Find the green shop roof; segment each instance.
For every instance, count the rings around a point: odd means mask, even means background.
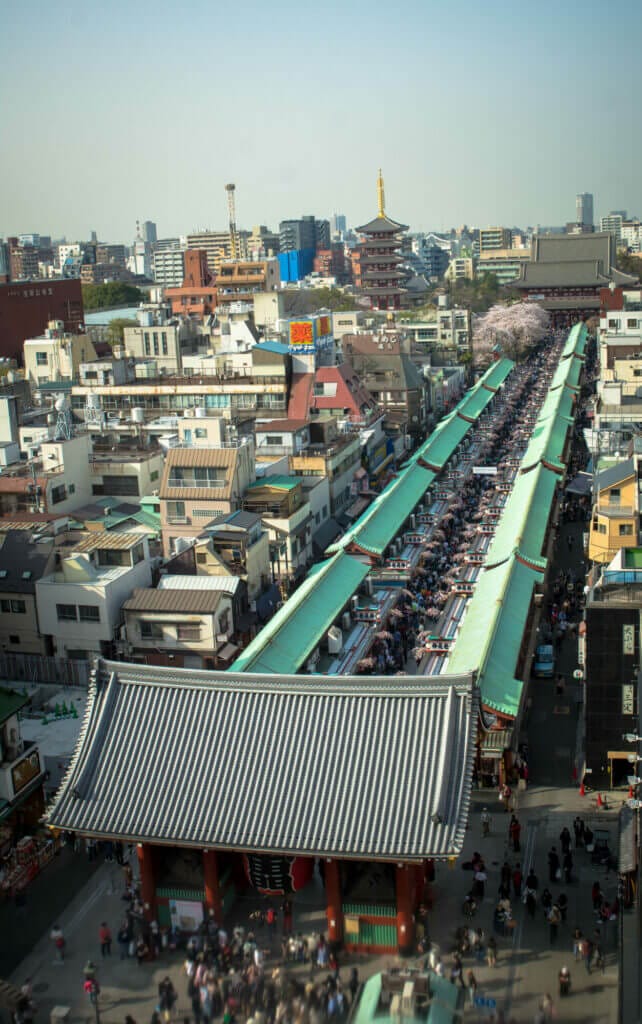
[[[332,558],[311,568],[305,581],[265,626],[231,666],[231,671],[280,674],[296,674],[367,575],[370,567],[341,551]]]
[[[3,687],[0,687],[0,723],[4,722],[17,712],[29,702],[29,697],[14,690]]]
[[[262,477],[253,482],[248,485],[248,489],[263,487],[271,487],[286,490],[291,490],[301,483],[301,477],[297,476],[289,476],[276,474],[271,476]]]
[[[485,562],[488,567],[504,562],[518,548],[529,562],[537,562],[541,557],[554,494],[559,479],[556,473],[540,463],[528,471],[519,474],[503,511]]]
[[[483,571],[480,577],[447,665],[448,673],[477,671],[482,703],[493,710],[511,717],[516,717],[519,710],[523,682],[516,678],[517,663],[535,584],[544,580],[543,570],[529,568],[516,554],[504,562]]]
[[[490,365],[478,382],[478,385],[494,389],[500,387],[504,382],[512,371],[515,365],[513,361],[507,358],[501,358]]]
[[[386,493],[385,499],[378,506],[374,514],[362,528],[353,533],[351,541],[362,549],[373,554],[380,555],[400,531],[401,525],[423,498],[426,490],[435,478],[435,473],[416,465],[408,468],[399,479],[395,488]]]

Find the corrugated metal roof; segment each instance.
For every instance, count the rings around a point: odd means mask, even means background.
[[[200,589],[195,590],[136,588],[131,596],[123,605],[124,611],[145,611],[178,613],[200,613],[207,614],[215,611],[220,601],[222,595],[220,591]]]
[[[141,543],[143,535],[139,533],[122,533],[107,531],[98,531],[82,539],[75,543],[73,548],[74,552],[90,552],[98,549],[109,550],[128,550]]]
[[[292,490],[302,483],[301,476],[291,476],[275,474],[274,475],[264,476],[248,485],[248,490],[267,487],[270,487],[282,490]]]
[[[294,674],[299,670],[348,601],[368,574],[368,566],[341,551],[329,560],[317,564],[309,570],[306,580],[263,628],[252,642],[241,654],[232,667],[233,672],[245,671],[282,674]]]
[[[264,678],[100,662],[75,755],[47,819],[52,826],[98,836],[226,849],[393,860],[453,857],[462,849],[469,808],[479,703],[470,676],[458,679],[415,677],[306,677]]]
[[[240,584],[240,578],[235,576],[183,575],[173,575],[169,574],[161,576],[158,585],[158,590],[211,590],[234,595]]]

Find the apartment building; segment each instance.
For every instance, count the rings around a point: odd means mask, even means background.
[[[280,284],[279,259],[267,259],[263,260],[228,261],[221,263],[216,276],[217,301],[219,305],[225,306],[235,302],[252,302],[254,296],[277,290]]]
[[[85,659],[100,655],[112,658],[117,653],[124,618],[122,606],[137,587],[149,587],[153,579],[147,538],[139,534],[125,534],[102,531],[89,534],[78,540],[71,538],[58,548],[59,564],[55,571],[36,582],[36,599],[40,628],[46,642],[54,653],[68,657]]]
[[[198,669],[217,669],[226,668],[238,651],[239,647],[228,642],[234,631],[232,596],[223,590],[200,586],[193,589],[149,589],[137,588],[123,606],[127,644],[126,653],[128,657],[154,665],[162,665]]]
[[[302,476],[324,476],[328,478],[330,502],[330,515],[336,518],[352,501],[353,485],[361,465],[361,442],[358,434],[341,434],[338,429],[336,419],[314,420],[310,425],[310,435],[311,439],[309,447],[289,457],[291,473]]]
[[[240,507],[242,496],[255,477],[254,460],[254,442],[249,438],[243,438],[238,442],[215,448],[195,447],[171,448],[167,455],[159,493],[161,509],[161,525],[165,557],[178,551],[177,542],[194,539],[202,533],[205,526],[222,513],[231,513]]]
[[[91,498],[91,481],[88,465],[91,452],[91,441],[88,435],[78,435],[66,440],[43,440],[40,444],[40,455],[29,464],[19,463],[6,467],[0,477],[0,516],[10,517],[18,513],[67,513],[89,502]]]
[[[599,563],[609,563],[620,549],[636,548],[640,541],[640,486],[642,482],[642,463],[638,454],[634,452],[628,459],[617,461],[612,465],[598,472],[595,477],[594,492],[596,496],[593,508],[589,538],[588,556],[591,561]]]
[[[123,334],[123,345],[129,357],[138,360],[150,360],[158,376],[182,374],[184,357],[210,354],[210,334],[204,332],[201,324],[196,321],[185,318],[155,324],[150,322],[136,327],[125,327]]]
[[[23,352],[25,374],[33,390],[37,390],[43,385],[50,385],[58,382],[69,384],[78,378],[80,364],[99,358],[92,340],[88,334],[72,334],[65,332],[63,321],[50,321],[43,335],[24,340]]]
[[[312,560],[312,527],[310,505],[306,498],[301,480],[295,476],[269,475],[249,485],[243,500],[244,509],[260,517],[269,535],[272,579],[280,581],[301,577]]]
[[[40,630],[36,602],[36,582],[49,573],[55,564],[55,552],[54,537],[42,526],[42,533],[36,525],[16,523],[12,526],[24,525],[26,529],[11,529],[0,533],[0,638],[0,651],[43,655],[51,653]]]

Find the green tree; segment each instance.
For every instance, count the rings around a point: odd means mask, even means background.
[[[114,308],[120,306],[135,305],[145,300],[145,293],[135,286],[122,282],[110,282],[97,285],[91,284],[82,286],[83,302],[85,310],[89,311],[107,308]]]
[[[137,321],[127,318],[116,318],[111,320],[106,330],[106,339],[112,347],[122,345],[124,338],[124,328],[132,326],[138,326]]]
[[[639,279],[641,275],[642,267],[642,258],[623,249],[617,250],[616,261],[616,268],[625,273],[630,274]]]
[[[334,312],[354,310],[358,306],[354,296],[349,295],[336,288],[325,287],[311,290],[316,308],[324,308]]]

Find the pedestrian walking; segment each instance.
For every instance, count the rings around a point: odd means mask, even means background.
[[[54,945],[57,963],[63,963],[65,958],[65,953],[66,941],[62,930],[59,925],[55,924],[53,927],[50,934],[50,938]]]
[[[559,976],[559,991],[560,997],[565,997],[570,994],[571,980],[570,972],[567,966],[563,966],[560,971]]]
[[[561,832],[559,837],[562,850],[563,854],[567,853],[570,849],[571,845],[571,836],[569,831],[567,827],[564,827]]]
[[[554,1015],[554,1006],[552,998],[550,994],[546,993],[543,998],[541,1003],[541,1007],[544,1014],[544,1019],[548,1021],[552,1020]]]
[[[112,933],[105,920],[100,924],[99,931],[99,940],[102,957],[111,956]]]
[[[497,945],[495,937],[491,935],[488,940],[487,947],[487,963],[490,968],[495,968],[497,964]]]
[[[450,973],[450,980],[453,985],[457,984],[458,981],[463,989],[464,983],[462,971],[462,962],[458,954],[456,952],[453,956],[453,964]]]
[[[581,951],[587,973],[591,975],[591,962],[593,950],[593,943],[586,937],[582,940]]]
[[[594,911],[598,911],[601,905],[602,901],[602,893],[599,881],[595,880],[592,886],[591,897],[592,895],[592,902]]]
[[[276,929],[276,913],[273,907],[270,904],[266,912],[265,918],[267,926],[270,946],[272,945]]]
[[[573,935],[573,952],[575,961],[578,962],[582,955],[582,950],[583,934],[580,928],[576,926]]]
[[[515,867],[512,874],[513,891],[515,900],[519,899],[521,895],[523,878],[520,864],[518,863]]]
[[[558,872],[560,869],[560,862],[556,847],[554,845],[549,852],[548,856],[549,876],[550,881],[554,882],[559,880]]]
[[[509,833],[510,839],[513,845],[513,852],[520,852],[520,847],[521,825],[515,815],[513,813],[509,827]]]
[[[472,970],[468,970],[466,978],[466,985],[468,992],[471,1007],[473,1006],[478,985],[474,974]]]
[[[560,894],[556,902],[561,914],[562,922],[565,922],[567,918],[568,906],[568,899],[565,893],[560,893]]]
[[[578,816],[575,817],[573,824],[575,839],[575,843],[576,849],[584,845],[584,821]]]
[[[491,816],[487,808],[484,806],[481,816],[482,833],[482,837],[486,837],[490,835],[491,827]]]
[[[159,983],[158,990],[160,1013],[165,1024],[169,1024],[172,1008],[176,1002],[177,996],[176,992],[169,976],[165,976],[165,978]]]
[[[561,919],[561,915],[559,909],[556,904],[553,904],[548,914],[549,932],[551,945],[555,944],[557,939],[558,929]]]
[[[120,959],[123,960],[127,959],[129,952],[129,947],[132,937],[131,929],[128,920],[124,919],[117,933],[117,938],[120,954]]]

